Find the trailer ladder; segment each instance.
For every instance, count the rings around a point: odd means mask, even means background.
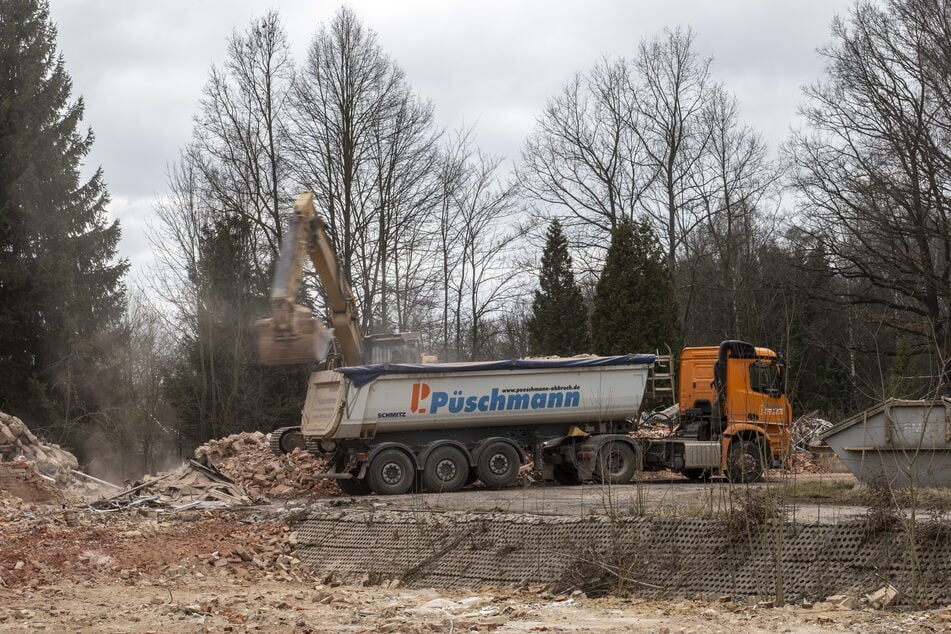
[[[669,398],[671,402],[676,403],[675,387],[675,375],[672,351],[667,346],[665,355],[657,352],[655,362],[648,375],[648,393],[652,399],[665,399]]]

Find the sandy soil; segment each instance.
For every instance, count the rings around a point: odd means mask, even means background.
[[[677,601],[667,602],[620,598],[587,599],[582,596],[553,596],[533,590],[514,591],[485,589],[475,592],[368,588],[270,580],[245,582],[219,570],[198,578],[191,574],[174,580],[141,577],[124,581],[79,582],[67,581],[18,590],[0,590],[0,631],[153,632],[297,631],[302,632],[449,632],[460,631],[531,632],[869,632],[946,631],[951,625],[951,611],[911,613],[835,610],[822,606],[773,608],[722,602]]]

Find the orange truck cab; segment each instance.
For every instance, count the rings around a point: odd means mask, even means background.
[[[665,465],[693,479],[705,479],[720,471],[734,482],[751,482],[761,479],[766,467],[783,467],[789,455],[792,412],[785,392],[786,364],[776,352],[741,341],[729,340],[715,346],[685,348],[681,354],[678,388],[679,400],[679,425],[669,437],[653,444],[644,457],[647,464]]]

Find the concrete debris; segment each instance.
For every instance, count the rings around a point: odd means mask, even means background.
[[[665,438],[671,434],[674,423],[671,419],[662,413],[658,414],[652,415],[640,421],[636,428],[630,435],[637,438]]]
[[[8,501],[8,507],[13,507],[12,498],[28,503],[47,504],[61,504],[66,502],[66,498],[50,479],[39,473],[33,464],[21,456],[10,462],[0,462],[0,491],[4,492]]]
[[[812,452],[804,451],[794,451],[792,455],[792,473],[823,473],[825,470],[821,463]]]
[[[65,504],[69,502],[95,500],[86,508],[100,514],[148,506],[177,511],[235,507],[275,498],[295,498],[339,495],[340,491],[332,481],[319,480],[313,476],[324,468],[324,464],[309,453],[298,450],[289,455],[277,456],[270,451],[268,436],[259,432],[237,434],[206,443],[195,451],[196,458],[171,471],[146,476],[125,489],[81,472],[76,457],[59,446],[40,441],[19,418],[0,413],[0,509],[3,513],[19,511],[24,504]]]
[[[11,460],[20,457],[32,463],[39,473],[50,478],[63,486],[73,481],[72,470],[77,470],[79,465],[75,456],[58,445],[44,442],[37,438],[19,418],[0,412],[0,460]]]
[[[818,416],[818,410],[816,410],[800,416],[793,421],[790,431],[791,435],[791,443],[794,450],[808,451],[813,443],[817,442],[820,434],[834,427],[833,423]]]
[[[291,453],[278,456],[270,451],[269,436],[260,432],[244,432],[205,443],[195,450],[195,459],[214,466],[244,488],[252,499],[305,497],[310,498],[321,496],[339,495],[340,491],[334,481],[317,479],[315,475],[325,469],[325,463],[306,451],[296,449]]]
[[[872,593],[865,596],[866,600],[876,609],[882,609],[891,606],[895,601],[898,595],[898,590],[890,584],[889,584]]]
[[[235,507],[275,498],[292,498],[337,495],[340,491],[334,482],[316,479],[315,474],[323,470],[324,464],[309,453],[297,450],[290,454],[278,456],[271,453],[268,436],[259,432],[243,432],[205,443],[194,450],[195,459],[189,460],[174,471],[146,476],[132,487],[90,505],[91,510],[110,512],[132,508],[145,504],[164,507],[175,511]]]
[[[173,471],[155,476],[145,476],[141,482],[110,497],[89,504],[89,509],[100,512],[111,512],[133,508],[146,504],[161,506],[177,511],[242,506],[252,502],[245,489],[214,467],[194,460],[190,460]]]
[[[854,596],[843,594],[838,594],[827,597],[825,603],[830,604],[833,608],[845,610],[855,610],[858,606],[858,601]]]

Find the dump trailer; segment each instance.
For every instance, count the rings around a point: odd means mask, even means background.
[[[578,464],[578,478],[615,483],[631,481],[637,467],[637,440],[628,435],[640,406],[655,355],[633,355],[465,363],[407,364],[382,364],[344,367],[312,374],[302,418],[302,430],[309,450],[328,458],[333,468],[322,476],[337,479],[342,489],[352,493],[398,494],[408,492],[417,481],[428,491],[454,491],[477,479],[491,487],[513,486],[529,451],[554,465]],[[566,442],[570,437],[584,442]]]
[[[666,438],[643,438],[633,435],[655,355],[646,354],[556,359],[528,359],[472,363],[382,364],[343,367],[311,374],[301,427],[308,451],[325,458],[330,468],[321,477],[334,478],[346,493],[401,494],[420,484],[427,491],[450,492],[477,480],[493,488],[515,485],[520,467],[531,453],[535,469],[544,479],[566,484],[594,481],[610,484],[630,483],[637,471],[675,470],[697,480],[721,474],[736,482],[758,481],[767,466],[782,466],[789,449],[790,409],[781,388],[786,367],[774,352],[731,340],[717,347],[683,349],[680,389],[691,401],[682,407],[679,423]]]

